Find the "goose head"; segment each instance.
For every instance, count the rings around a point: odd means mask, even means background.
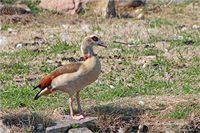
[[[95,35],[90,35],[92,36],[85,37],[81,45],[81,50],[83,55],[85,59],[87,59],[95,55],[93,51],[93,47],[95,46],[99,46],[107,48],[107,46],[103,44],[103,43],[99,37]]]

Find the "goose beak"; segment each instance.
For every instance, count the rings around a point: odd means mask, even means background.
[[[98,43],[98,46],[101,46],[107,48],[107,46],[102,43]]]

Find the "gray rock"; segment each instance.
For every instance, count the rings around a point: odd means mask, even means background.
[[[145,17],[143,13],[140,14],[136,17],[139,19],[144,19]]]
[[[1,119],[0,124],[0,133],[10,133],[10,131],[3,123]]]
[[[71,129],[67,132],[70,133],[91,133],[93,132],[86,127],[82,127],[84,128],[77,128]]]
[[[86,1],[85,2],[85,8],[87,13],[91,14],[91,13],[93,14],[100,15],[104,17],[115,17],[116,15],[115,5],[115,1],[113,0],[98,0],[100,1],[94,0],[88,0]]]
[[[46,128],[46,133],[64,133],[72,127],[70,126],[76,124],[80,126],[78,127],[83,127],[90,126],[94,124],[94,120],[95,121],[98,119],[95,117],[87,117],[84,119],[78,120],[74,120],[73,120],[69,115],[65,116],[64,120],[60,121],[54,122]]]
[[[115,5],[115,1],[113,0],[109,0],[108,3],[106,10],[105,18],[106,17],[115,17],[116,15]]]

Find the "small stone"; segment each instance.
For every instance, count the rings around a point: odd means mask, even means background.
[[[117,63],[120,65],[123,63],[121,62]]]
[[[86,127],[90,126],[90,127],[92,126],[93,127],[94,120],[95,121],[98,119],[95,117],[89,117],[89,116],[84,119],[78,120],[80,121],[74,120],[70,117],[72,116],[65,116],[64,120],[61,121],[57,121],[50,124],[46,129],[46,133],[59,133],[63,132],[62,133],[66,132],[70,129],[72,124],[77,124],[81,126],[82,127]]]
[[[74,128],[69,130],[68,133],[91,133],[93,132],[86,127],[82,127],[84,128]]]
[[[18,48],[22,47],[22,44],[17,44],[16,47]]]
[[[114,89],[116,88],[112,85],[110,85],[111,90],[112,89]]]
[[[144,106],[144,102],[143,101],[139,101],[139,105],[142,106]]]
[[[193,25],[192,27],[193,29],[197,29],[199,27],[197,25]]]
[[[139,125],[138,129],[141,130],[143,130],[144,126],[143,125]]]
[[[149,67],[149,64],[148,63],[144,63],[142,67],[143,68]]]
[[[21,79],[14,79],[12,80],[19,83],[23,82]]]
[[[180,30],[182,31],[186,31],[187,29],[188,28],[184,27]]]
[[[143,11],[143,9],[138,9],[134,12],[137,14]]]
[[[50,60],[48,60],[45,62],[51,64],[53,62]]]
[[[42,124],[38,124],[37,127],[37,131],[42,131],[44,129],[44,125]]]
[[[11,33],[12,33],[12,28],[8,28],[8,32]]]
[[[179,41],[180,40],[183,40],[183,36],[178,36]]]
[[[137,18],[140,19],[144,19],[145,18],[144,13],[143,15],[142,13],[138,15]]]
[[[165,51],[166,54],[168,51],[168,49],[163,50]]]

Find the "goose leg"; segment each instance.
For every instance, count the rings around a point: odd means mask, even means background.
[[[73,108],[73,100],[71,95],[69,98],[69,99],[70,113],[71,117],[76,120],[80,120],[80,119],[84,118],[84,116],[80,114],[81,115],[74,115]]]
[[[79,92],[81,91],[78,91],[76,95],[76,99],[78,106],[78,110],[81,115],[82,113],[83,115],[84,111],[82,111],[80,103],[80,99]]]

